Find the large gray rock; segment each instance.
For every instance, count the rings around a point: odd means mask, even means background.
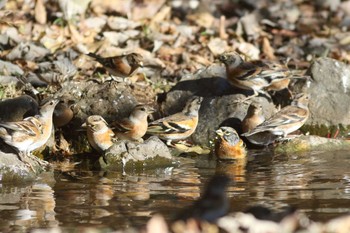
[[[0,183],[21,183],[35,180],[38,175],[46,169],[40,165],[37,161],[41,161],[39,158],[35,159],[27,157],[25,159],[26,164],[18,159],[17,155],[13,153],[7,153],[0,151],[0,178],[1,176]]]
[[[311,96],[309,106],[311,113],[310,119],[305,124],[316,125],[324,125],[329,126],[342,124],[346,126],[350,124],[350,66],[336,60],[328,58],[320,58],[313,63],[309,69],[311,76],[314,81],[310,83],[310,86],[307,91],[309,92]]]
[[[161,106],[164,115],[168,115],[173,114],[182,110],[187,100],[194,95],[205,97],[201,105],[199,112],[199,122],[195,133],[191,136],[194,142],[203,146],[209,146],[211,140],[213,140],[215,135],[215,130],[224,125],[233,127],[241,134],[241,122],[245,116],[250,103],[255,102],[260,103],[263,107],[263,113],[265,118],[269,118],[276,110],[274,104],[266,98],[262,96],[253,98],[245,103],[234,103],[238,100],[253,94],[253,92],[232,87],[225,78],[225,70],[223,66],[214,65],[214,66],[201,71],[178,83],[168,92]]]
[[[130,87],[122,83],[110,82],[106,82],[101,84],[94,81],[76,82],[67,81],[62,86],[62,88],[56,95],[65,101],[71,101],[75,102],[73,109],[74,115],[72,122],[75,125],[81,125],[89,115],[100,115],[108,122],[128,116],[137,102],[131,91]]]
[[[108,169],[117,170],[126,169],[132,167],[141,167],[141,169],[146,168],[144,167],[153,168],[158,167],[163,165],[168,166],[172,164],[172,156],[168,147],[156,136],[153,136],[148,139],[142,143],[123,140],[119,141],[115,143],[105,152],[104,159],[105,161],[100,160],[101,166]]]

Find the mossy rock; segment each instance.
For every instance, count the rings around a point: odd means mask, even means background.
[[[153,169],[159,167],[164,167],[173,166],[173,161],[168,147],[157,137],[153,136],[148,139],[143,143],[127,141],[122,140],[115,143],[106,151],[104,156],[99,159],[100,167],[107,170],[117,170],[121,171],[128,170]]]
[[[341,124],[337,125],[333,125],[329,126],[323,124],[321,125],[304,125],[300,130],[304,133],[308,133],[312,135],[315,135],[323,137],[338,137],[347,136],[350,130],[350,126],[345,126]]]
[[[349,150],[350,148],[350,142],[349,140],[328,138],[317,136],[312,135],[309,135],[305,136],[301,136],[287,142],[281,143],[276,146],[274,150],[277,153],[285,153],[287,154],[299,152],[316,151],[328,151],[345,150]]]
[[[23,183],[31,181],[34,181],[41,172],[45,171],[45,169],[37,163],[35,159],[29,158],[25,158],[27,164],[26,164],[19,160],[17,155],[12,153],[5,153],[0,151],[0,171],[1,183]]]

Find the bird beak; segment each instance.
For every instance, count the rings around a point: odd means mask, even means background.
[[[223,131],[220,129],[219,129],[215,131],[216,134],[220,136],[223,136]]]
[[[144,65],[142,61],[141,61],[137,64],[142,68],[144,67]]]
[[[150,107],[149,109],[148,107],[148,111],[149,115],[151,113],[157,112],[156,111],[154,108]]]
[[[82,128],[86,128],[87,126],[86,122],[81,125]]]

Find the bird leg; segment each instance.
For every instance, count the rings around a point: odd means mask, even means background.
[[[41,159],[34,155],[30,154],[29,153],[28,157],[35,161],[40,167],[44,167],[45,170],[48,166],[50,164],[46,161]]]
[[[19,151],[17,155],[19,160],[23,163],[35,173],[36,171],[32,165],[32,164],[25,160],[26,157],[29,157],[30,153],[31,152],[24,151],[26,152],[20,151]]]
[[[243,98],[233,101],[233,103],[242,104],[248,104],[249,106],[250,102],[246,102],[252,98],[256,97],[260,94],[258,92],[254,90],[254,94],[249,96],[245,98]]]
[[[265,96],[270,99],[270,101],[272,100],[269,94],[266,92],[262,90],[259,91],[253,90],[254,92],[254,94],[249,96],[245,98],[239,99],[234,101],[234,103],[239,103],[250,104],[250,102],[246,102],[251,99],[259,96],[259,94],[261,94]]]
[[[288,142],[292,140],[301,136],[303,135],[297,135],[293,134],[295,135],[287,135],[283,137],[277,139],[276,141],[284,143],[284,142]]]

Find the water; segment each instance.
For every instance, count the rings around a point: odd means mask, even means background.
[[[132,226],[142,226],[153,213],[162,213],[167,219],[171,219],[176,212],[199,197],[204,184],[214,173],[224,171],[232,175],[234,181],[228,190],[228,194],[231,199],[231,211],[240,211],[246,209],[248,205],[260,204],[277,209],[289,205],[294,205],[305,212],[312,219],[318,221],[324,221],[341,215],[350,211],[350,152],[337,152],[319,153],[292,155],[274,155],[270,153],[251,154],[246,162],[242,161],[238,163],[218,163],[206,156],[197,156],[195,160],[178,168],[158,169],[149,171],[127,172],[93,172],[78,167],[72,170],[60,171],[45,174],[36,182],[17,186],[6,184],[1,184],[0,201],[0,232],[19,231],[24,232],[33,229],[58,227],[66,231],[78,231],[88,228],[95,228],[106,231],[122,229]]]

